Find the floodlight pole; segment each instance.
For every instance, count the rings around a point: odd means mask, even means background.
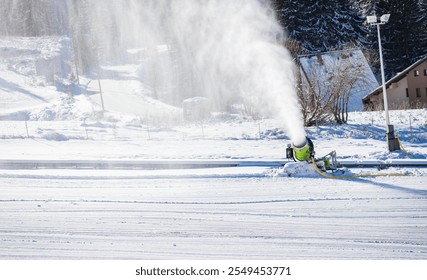
[[[399,140],[395,137],[394,126],[390,124],[388,106],[388,99],[386,90],[386,86],[384,66],[382,48],[381,38],[380,25],[383,25],[388,22],[390,15],[384,15],[380,17],[380,22],[378,22],[378,18],[376,16],[372,16],[368,17],[368,23],[371,25],[376,25],[377,29],[378,40],[380,60],[381,75],[382,81],[383,97],[386,122],[386,134],[389,152],[400,150]]]
[[[389,127],[390,125],[388,107],[388,98],[386,92],[386,86],[385,75],[383,58],[382,49],[381,37],[380,28],[380,23],[376,24],[377,28],[378,38],[379,49],[380,63],[381,72],[382,84],[383,92],[384,108],[386,117],[387,133],[389,133]]]

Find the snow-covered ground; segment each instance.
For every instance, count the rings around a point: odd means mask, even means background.
[[[311,173],[288,177],[281,168],[257,167],[231,167],[229,168],[161,170],[46,170],[42,169],[0,170],[0,215],[2,222],[0,228],[0,258],[51,258],[165,259],[169,258],[208,259],[250,258],[257,259],[318,259],[364,259],[425,259],[427,255],[427,168],[392,168],[380,171],[371,169],[352,170],[353,173],[409,174],[413,176],[338,180],[326,179]],[[191,125],[150,132],[150,139],[145,128],[121,126],[103,128],[104,138],[74,139],[66,134],[73,132],[69,122],[32,123],[66,136],[66,141],[46,137],[12,138],[0,140],[1,159],[277,159],[283,159],[286,140],[275,130],[263,130],[264,120],[260,131],[273,136],[263,139],[257,139],[258,122],[238,122],[205,124],[203,137],[199,126]],[[360,138],[347,136],[333,138],[336,128],[320,127],[319,131],[329,131],[328,135],[312,133],[319,154],[334,148],[342,158],[371,158],[404,157],[402,153],[388,154],[381,139]],[[405,142],[406,148],[420,158],[427,153],[426,140],[419,142]],[[342,131],[351,130],[349,125],[343,127]],[[94,135],[96,130],[90,130],[90,135]]]
[[[42,258],[59,259],[271,259],[425,259],[427,252],[426,235],[426,177],[347,180],[308,179],[261,176],[265,170],[228,170],[202,170],[189,177],[162,172],[113,172],[90,171],[44,177],[34,174],[26,178],[18,175],[1,176],[1,216],[2,222],[0,226],[1,258],[14,259]]]
[[[0,169],[0,259],[427,259],[427,168],[351,169],[348,174],[400,174],[406,176],[394,176],[345,179],[325,179],[307,167],[289,177],[282,167],[253,167],[151,170]],[[89,78],[82,78],[88,93],[71,97],[37,81],[38,77],[31,73],[31,58],[18,72],[16,56],[12,59],[2,56],[0,66],[0,160],[77,160],[283,160],[289,139],[276,120],[268,119],[254,120],[236,115],[216,115],[209,121],[190,123],[183,122],[181,110],[152,99],[135,74],[138,64],[107,68],[120,74],[101,79],[106,113],[101,114],[97,80],[89,82]],[[313,140],[318,157],[336,149],[339,159],[370,159],[407,158],[404,152],[388,153],[385,142],[384,117],[382,112],[354,112],[346,125],[331,125],[308,128],[307,133]],[[427,109],[407,111],[391,111],[391,121],[412,158],[427,159]],[[22,43],[7,47],[16,52],[24,46],[31,50],[42,48]]]

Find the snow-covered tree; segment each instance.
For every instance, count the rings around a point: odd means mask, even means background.
[[[385,14],[391,14],[390,21],[386,24],[381,26],[383,52],[387,77],[388,79],[427,54],[426,47],[426,14],[422,12],[423,1],[417,0],[371,0],[366,2],[368,14],[375,14],[378,16]],[[378,49],[376,28],[372,27],[369,38],[370,43],[367,45],[372,48]]]
[[[65,1],[51,0],[0,0],[0,17],[1,21],[0,26],[0,34],[14,36],[34,36],[55,35],[62,34],[66,28],[66,21],[64,17],[66,10],[60,5]]]
[[[420,30],[419,38],[418,42],[419,42],[417,46],[419,50],[418,56],[422,57],[427,55],[427,0],[419,0],[419,13],[420,11],[419,18],[419,25],[420,23],[419,32]]]
[[[287,31],[289,37],[302,43],[303,47],[310,52],[317,52],[340,48],[349,43],[358,44],[364,40],[366,32],[366,28],[363,24],[364,20],[358,9],[347,0],[322,1],[308,0],[301,1],[293,0],[284,1],[276,0],[274,3],[279,19]]]

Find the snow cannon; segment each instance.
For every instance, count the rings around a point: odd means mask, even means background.
[[[303,162],[315,164],[319,169],[325,172],[329,170],[330,171],[336,171],[341,166],[337,161],[336,157],[336,153],[334,150],[325,156],[317,159],[314,157],[315,155],[313,142],[307,136],[304,141],[301,145],[292,144],[288,144],[286,151],[286,158],[298,162]]]
[[[293,159],[296,161],[301,161],[299,162],[311,160],[310,159],[314,156],[314,146],[312,141],[307,136],[304,143],[298,145],[294,144],[289,144],[287,149],[286,150],[286,157],[289,159]]]

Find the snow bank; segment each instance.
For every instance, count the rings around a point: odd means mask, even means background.
[[[279,171],[277,175],[281,176],[298,177],[308,177],[313,178],[320,177],[321,175],[317,173],[314,167],[310,163],[304,162],[290,162],[285,165],[283,169]]]

